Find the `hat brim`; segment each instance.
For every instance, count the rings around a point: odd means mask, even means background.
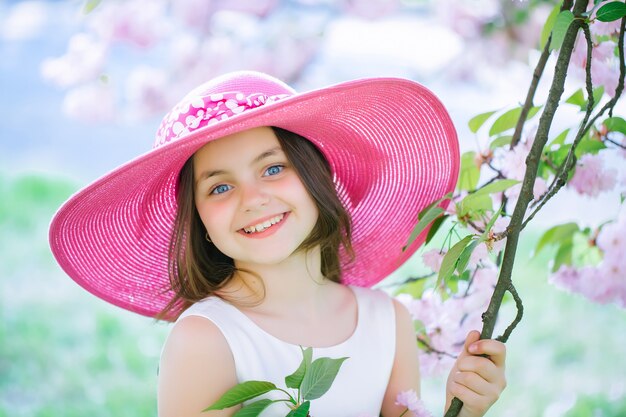
[[[95,295],[113,304],[140,314],[152,317],[159,313],[172,298],[167,271],[168,248],[176,209],[175,192],[178,173],[188,158],[203,145],[218,138],[260,126],[276,126],[296,133],[312,141],[324,154],[332,168],[339,195],[352,217],[355,262],[342,265],[343,283],[370,287],[390,274],[409,258],[424,241],[427,229],[406,250],[401,251],[417,221],[417,215],[424,207],[454,190],[459,171],[459,152],[456,130],[445,108],[432,92],[415,82],[392,78],[377,78],[352,81],[321,89],[294,95],[274,103],[259,107],[197,130],[184,137],[155,149],[119,167],[73,195],[59,210],[52,221],[49,235],[52,252],[64,271],[80,285]]]

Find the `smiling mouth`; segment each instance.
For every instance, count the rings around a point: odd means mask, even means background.
[[[270,228],[276,224],[281,222],[286,214],[282,213],[261,223],[252,226],[246,227],[242,229],[246,234],[250,234],[259,233],[264,231]]]

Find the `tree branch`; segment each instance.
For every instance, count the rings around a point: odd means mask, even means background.
[[[519,196],[512,215],[499,277],[488,307],[483,316],[483,328],[481,334],[481,339],[491,338],[493,332],[498,312],[505,294],[511,286],[511,277],[517,247],[525,213],[533,195],[533,188],[537,173],[539,161],[548,137],[549,130],[564,90],[564,85],[571,56],[577,34],[581,24],[581,19],[575,19],[568,29],[564,38],[556,64],[554,77],[550,89],[546,105],[540,119],[535,139],[526,161],[527,167]],[[463,405],[461,400],[454,398],[449,408],[444,417],[456,417]],[[588,0],[576,0],[573,9],[574,16],[579,16],[584,12],[588,4]],[[563,8],[569,5],[571,8],[571,2],[565,0]]]

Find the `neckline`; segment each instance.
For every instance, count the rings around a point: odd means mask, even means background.
[[[244,320],[253,328],[267,337],[277,342],[300,349],[300,347],[305,348],[310,347],[316,351],[334,349],[339,348],[351,342],[361,330],[363,318],[362,303],[359,297],[358,289],[351,285],[346,285],[353,295],[357,308],[357,322],[351,334],[344,340],[334,345],[326,346],[305,346],[288,342],[270,333],[260,326],[248,316],[232,304],[218,297],[215,298],[232,310]]]

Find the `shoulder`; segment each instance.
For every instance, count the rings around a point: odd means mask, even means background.
[[[412,329],[412,318],[406,306],[386,292],[380,289],[376,289],[351,286],[356,295],[362,300],[365,300],[372,304],[379,306],[383,306],[394,313],[396,325],[400,325],[406,328],[408,322],[411,326]]]
[[[198,416],[202,415],[201,411],[215,401],[227,390],[237,383],[235,364],[228,343],[220,330],[213,322],[206,318],[189,314],[175,323],[168,337],[163,349],[159,369],[159,379],[158,398],[159,416]]]

